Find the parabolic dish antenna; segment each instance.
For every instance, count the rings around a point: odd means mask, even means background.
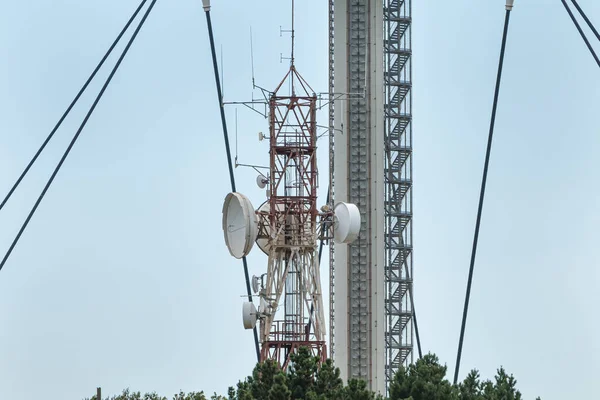
[[[233,192],[227,195],[223,206],[223,227],[225,242],[232,256],[239,259],[247,255],[250,251],[256,239],[258,232],[258,220],[253,207],[249,199],[240,193]]]
[[[264,189],[266,186],[268,182],[268,179],[263,175],[258,175],[256,179],[257,186],[261,189]]]
[[[253,275],[252,278],[251,283],[252,289],[255,294],[259,292],[260,288],[260,277],[258,277]]]
[[[249,302],[243,302],[243,324],[245,329],[252,329],[255,327],[257,319],[257,312],[256,308],[253,303]]]
[[[357,238],[360,230],[361,218],[359,210],[357,206],[351,203],[347,203],[339,202],[334,208],[335,219],[334,228],[334,240],[338,243],[351,243]]]

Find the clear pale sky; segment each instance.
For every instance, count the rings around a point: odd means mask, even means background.
[[[221,207],[229,185],[204,13],[199,0],[159,1],[0,277],[0,399],[25,400],[36,398],[77,399],[93,395],[99,385],[107,396],[125,388],[171,395],[181,389],[221,393],[250,373],[255,361],[252,333],[242,329],[241,309],[245,288],[241,263],[228,255],[222,236]],[[600,373],[600,324],[597,307],[600,302],[600,258],[597,241],[600,221],[599,133],[600,73],[558,0],[516,1],[511,23],[461,373],[462,377],[473,367],[490,379],[501,364],[515,376],[526,399],[593,398]],[[438,354],[453,372],[504,14],[504,0],[466,1],[413,0],[414,40],[414,200],[415,300],[424,349]],[[1,3],[0,28],[0,195],[6,193],[137,5],[137,0],[85,1],[37,1]],[[278,30],[290,28],[289,1],[213,1],[212,15],[218,49],[223,48],[225,99],[246,100],[252,96],[249,31],[253,28],[256,83],[273,89],[288,67],[279,55],[289,53],[289,38]],[[15,196],[0,214],[0,246],[3,255],[101,85],[99,80],[76,108]],[[327,8],[325,0],[297,0],[297,68],[317,91],[327,91]],[[257,141],[257,132],[268,130],[265,119],[243,108],[238,109],[239,162],[267,164],[267,147]],[[255,171],[237,168],[238,189],[259,206],[265,195],[254,183]],[[266,270],[266,258],[256,250],[249,256],[250,273],[259,274]],[[600,2],[579,0],[591,19],[600,27]],[[235,141],[235,108],[227,108],[231,138]],[[325,177],[326,143],[322,142],[320,166]]]

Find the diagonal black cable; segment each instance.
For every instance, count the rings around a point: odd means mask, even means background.
[[[0,270],[2,269],[9,257],[21,236],[45,195],[74,145],[88,121],[120,65],[147,18],[154,6],[157,0],[153,0],[145,13],[114,67],[84,119],[56,167],[29,214],[12,243],[0,264]]]
[[[599,67],[600,67],[600,60],[596,54],[593,48],[587,38],[581,27],[577,21],[571,10],[567,4],[565,0],[561,0],[562,4],[563,2],[564,7],[571,18],[573,22],[581,36],[589,50]]]
[[[232,192],[236,192],[235,179],[233,171],[233,165],[231,155],[228,135],[223,103],[223,99],[221,90],[214,40],[212,26],[210,15],[210,6],[207,5],[208,1],[204,1],[204,8],[206,15],[212,57],[217,89],[218,101],[219,101],[220,113],[227,156],[230,180]],[[247,261],[245,255],[242,259],[247,291],[248,301],[252,302],[252,296]],[[255,325],[253,330],[257,359],[260,363],[260,349],[257,329]]]
[[[489,133],[482,180],[474,237],[465,299],[460,336],[457,355],[456,365],[454,373],[454,384],[457,384],[463,345],[469,303],[478,239],[480,225],[489,164],[497,106],[501,80],[503,63],[509,24],[512,1],[507,0],[506,14],[500,56],[496,83],[493,104]]]
[[[111,53],[140,11],[147,0],[142,0],[142,1],[117,37],[80,90],[63,114],[43,143],[14,184],[0,205],[0,210],[4,207],[7,202],[28,172],[60,126],[89,85],[97,73]]]
[[[599,33],[594,26],[585,13],[581,8],[577,2],[576,0],[571,0],[588,25],[595,35],[598,40],[600,41],[600,35]]]

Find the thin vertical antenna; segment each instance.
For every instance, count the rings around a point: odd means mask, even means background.
[[[250,25],[250,38],[251,56],[251,66],[252,76],[252,80],[253,90],[255,87],[255,78],[254,71],[253,52],[253,41],[252,32],[252,28]]]
[[[237,168],[238,152],[238,112],[237,114],[238,109],[236,107],[235,112],[235,164]]]
[[[291,37],[292,41],[291,46],[291,68],[294,69],[294,50],[295,40],[294,19],[294,0],[292,0],[292,18]],[[292,73],[290,77],[291,77],[290,81],[291,89],[290,91],[292,96],[296,95],[295,94],[294,79],[294,74]]]
[[[291,53],[291,65],[294,66],[294,43],[295,39],[294,22],[294,0],[292,0],[292,19],[291,36],[292,40]]]

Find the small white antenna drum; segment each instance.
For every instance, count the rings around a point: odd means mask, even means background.
[[[356,204],[339,202],[334,208],[335,219],[334,230],[334,239],[336,243],[350,243],[357,239],[360,230],[361,220],[360,212]]]
[[[268,180],[263,174],[257,176],[256,181],[257,185],[260,189],[264,189],[266,186],[268,182]]]
[[[255,327],[257,319],[257,312],[256,308],[253,303],[249,302],[243,302],[243,325],[245,329],[252,329]]]
[[[260,277],[254,276],[253,274],[251,283],[253,292],[256,294],[259,292],[260,288]]]
[[[248,254],[252,248],[258,234],[258,220],[253,207],[249,199],[242,194],[233,192],[227,195],[223,207],[223,218],[222,223],[225,241],[231,255],[236,258],[240,259]]]

